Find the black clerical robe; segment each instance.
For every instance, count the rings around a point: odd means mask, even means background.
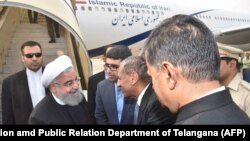
[[[38,104],[32,112],[29,118],[29,124],[35,124],[42,125],[40,124],[54,125],[58,125],[77,124],[93,124],[94,118],[90,115],[85,98],[83,98],[82,102],[76,106],[62,105],[58,104],[53,97],[51,93],[47,94],[45,98],[40,102]]]

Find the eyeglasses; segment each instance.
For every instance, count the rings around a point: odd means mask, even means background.
[[[72,87],[74,83],[78,83],[79,82],[81,78],[80,77],[76,77],[74,80],[70,80],[65,82],[65,83],[62,84],[58,83],[53,83],[61,86],[69,87]]]
[[[105,63],[104,66],[105,69],[109,68],[111,71],[115,71],[120,67],[117,65]]]
[[[37,59],[38,58],[42,56],[42,53],[31,53],[23,55],[28,58],[33,58],[34,55]]]

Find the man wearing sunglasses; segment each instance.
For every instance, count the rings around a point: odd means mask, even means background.
[[[28,119],[33,109],[36,105],[45,95],[45,89],[42,85],[40,80],[41,78],[43,69],[42,64],[43,64],[42,49],[40,44],[34,41],[26,41],[21,47],[21,52],[22,56],[21,57],[22,61],[26,68],[25,69],[10,76],[3,80],[2,89],[2,110],[3,124],[28,124]]]
[[[107,75],[108,75],[108,79],[106,79],[98,83],[96,93],[96,102],[95,115],[96,123],[98,124],[105,125],[109,124],[110,125],[129,124],[133,124],[134,110],[136,100],[129,98],[124,97],[122,92],[121,90],[117,85],[118,73],[117,69],[118,69],[121,62],[123,60],[129,56],[133,55],[127,46],[119,45],[117,45],[112,48],[107,54],[104,67]]]
[[[236,48],[222,44],[218,44],[221,61],[220,64],[220,82],[230,90],[230,93],[234,101],[242,110],[246,112],[246,113],[250,118],[250,84],[242,79],[241,69],[241,65],[238,61],[239,54],[243,54],[243,51],[237,48]]]

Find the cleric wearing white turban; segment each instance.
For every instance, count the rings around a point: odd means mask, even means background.
[[[73,67],[71,60],[68,56],[64,55],[63,55],[61,56],[60,56],[53,61],[46,65],[45,70],[44,68],[44,72],[41,79],[43,86],[46,88],[50,85],[53,80],[59,76],[62,72],[68,68]]]
[[[46,66],[43,73],[41,80],[44,87],[49,87],[50,93],[47,94],[44,99],[39,102],[32,112],[29,119],[29,124],[57,124],[55,125],[62,124],[93,124],[94,119],[89,113],[86,100],[81,92],[79,88],[80,83],[79,82],[79,78],[76,72],[73,67],[71,60],[68,56],[62,55],[57,58]]]

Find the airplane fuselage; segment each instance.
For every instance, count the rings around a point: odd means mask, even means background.
[[[245,25],[250,26],[250,14],[246,14],[238,12],[230,11],[226,10],[216,9],[211,6],[207,8],[197,8],[181,6],[177,5],[174,1],[168,0],[136,0],[120,0],[116,1],[108,0],[76,0],[77,8],[76,14],[79,24],[84,40],[85,44],[90,52],[93,53],[102,47],[111,44],[122,44],[130,46],[146,38],[149,34],[152,29],[156,26],[163,20],[172,16],[176,14],[185,14],[194,16],[198,18],[204,22],[218,38],[218,40],[225,43],[236,44],[246,43],[245,39],[239,38],[239,39],[234,36],[231,38],[236,38],[235,40],[231,39],[231,40],[224,39],[222,32],[225,30],[245,26]]]

